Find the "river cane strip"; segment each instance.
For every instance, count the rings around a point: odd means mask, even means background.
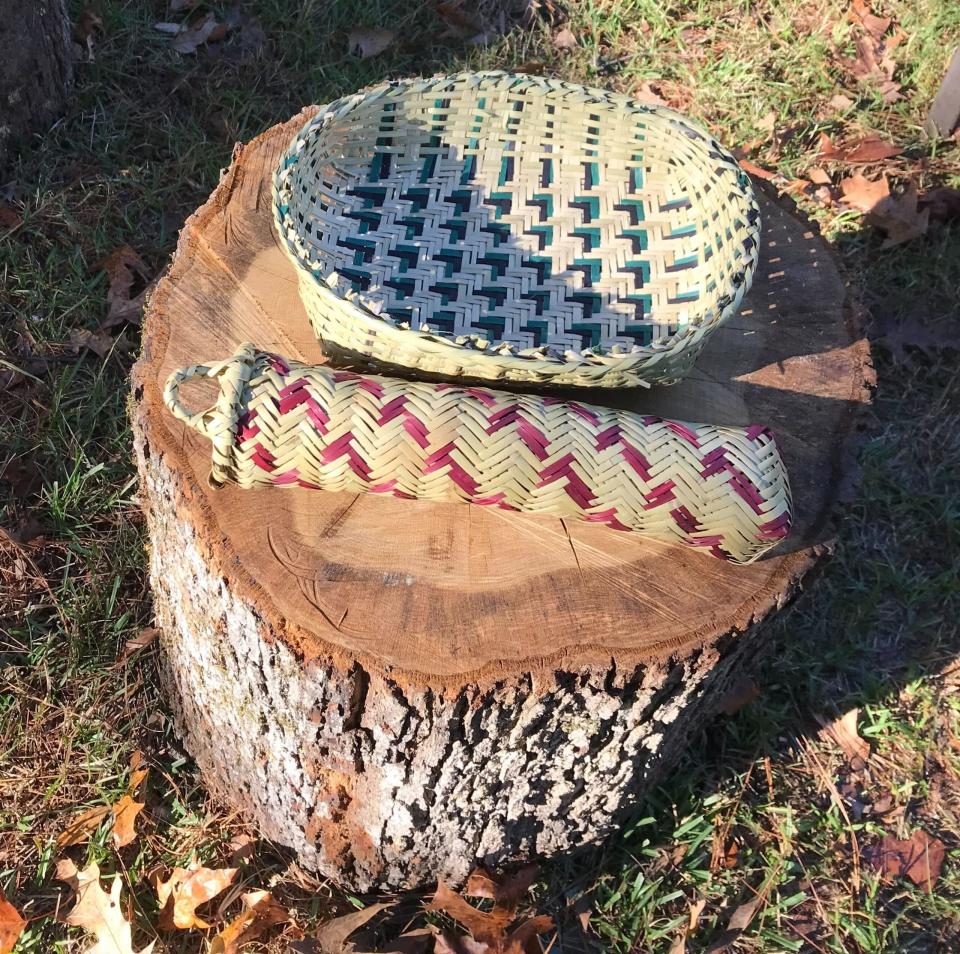
[[[689,546],[737,563],[751,562],[787,535],[791,521],[791,498],[786,471],[772,433],[762,425],[742,428],[692,424],[544,396],[515,394],[479,387],[411,382],[299,363],[245,345],[231,358],[215,364],[188,366],[171,374],[163,398],[174,416],[212,440],[212,481],[233,482],[245,488],[272,485],[305,487],[329,491],[364,492],[435,501],[459,501],[506,510],[570,517]],[[195,377],[215,378],[221,391],[213,407],[193,414],[179,402],[180,383]]]

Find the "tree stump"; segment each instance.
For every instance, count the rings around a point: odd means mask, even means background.
[[[211,789],[257,822],[264,835],[294,849],[301,862],[357,890],[413,887],[441,877],[458,883],[478,859],[491,865],[554,854],[605,837],[643,796],[714,707],[748,651],[756,649],[758,623],[791,599],[812,567],[831,546],[830,510],[844,475],[859,412],[869,400],[870,354],[828,250],[801,221],[770,198],[764,198],[761,269],[742,314],[716,333],[690,379],[669,389],[591,394],[590,399],[682,419],[727,424],[764,423],[774,428],[789,468],[795,497],[796,530],[773,556],[742,568],[697,552],[592,525],[480,508],[282,488],[209,487],[210,444],[170,416],[160,399],[163,382],[174,368],[230,355],[243,340],[307,362],[323,360],[298,297],[294,272],[278,246],[271,223],[270,176],[280,152],[310,111],[243,146],[208,202],[187,221],[172,266],[153,294],[145,321],[143,355],[134,372],[133,421],[166,683],[178,728]],[[206,406],[198,383],[185,390],[185,403]]]

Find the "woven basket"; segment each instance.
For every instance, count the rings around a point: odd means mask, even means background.
[[[330,355],[407,368],[415,376],[595,386],[671,383],[687,374],[710,332],[736,311],[751,281],[758,254],[759,214],[748,176],[712,137],[678,113],[612,93],[542,78],[489,71],[387,83],[323,106],[292,142],[274,177],[275,220],[284,246],[298,270],[301,295],[315,332]]]
[[[163,395],[172,414],[212,440],[212,480],[250,487],[267,484],[304,486],[323,490],[379,493],[438,501],[458,500],[508,510],[568,516],[695,547],[734,562],[750,562],[785,537],[791,521],[788,478],[772,434],[765,427],[735,428],[688,424],[541,396],[513,394],[484,388],[408,382],[287,361],[246,345],[233,357],[217,364],[192,366],[173,373]],[[179,384],[196,375],[220,379],[218,401],[206,411],[191,413],[179,402]]]

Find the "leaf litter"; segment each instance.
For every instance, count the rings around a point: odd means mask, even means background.
[[[11,954],[27,922],[7,899],[0,889],[0,954]]]
[[[66,858],[57,864],[57,879],[67,883],[76,893],[76,903],[64,919],[64,923],[81,928],[95,937],[94,945],[86,949],[85,954],[150,954],[153,950],[155,942],[135,953],[132,944],[132,926],[124,916],[121,906],[121,881],[119,873],[114,875],[109,894],[103,890],[100,880],[100,869],[94,861],[81,872],[72,861]]]

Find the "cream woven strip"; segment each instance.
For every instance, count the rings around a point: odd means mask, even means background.
[[[438,501],[458,500],[502,509],[573,517],[700,548],[722,559],[748,563],[783,539],[790,527],[790,494],[786,471],[771,432],[763,427],[735,428],[683,423],[541,396],[511,394],[485,388],[415,383],[292,362],[246,345],[230,359],[214,365],[196,365],[172,373],[163,396],[171,413],[213,441],[212,480],[250,487],[264,484],[293,485],[333,491],[367,492]],[[178,400],[179,384],[196,375],[219,379],[220,393],[216,404],[204,412],[189,413]]]
[[[493,380],[615,386],[673,382],[688,373],[709,332],[736,311],[752,280],[758,253],[759,213],[748,175],[710,135],[679,114],[613,93],[543,78],[489,71],[387,83],[323,106],[292,142],[274,177],[275,220],[284,248],[298,269],[301,295],[315,332],[331,349],[433,375]]]

